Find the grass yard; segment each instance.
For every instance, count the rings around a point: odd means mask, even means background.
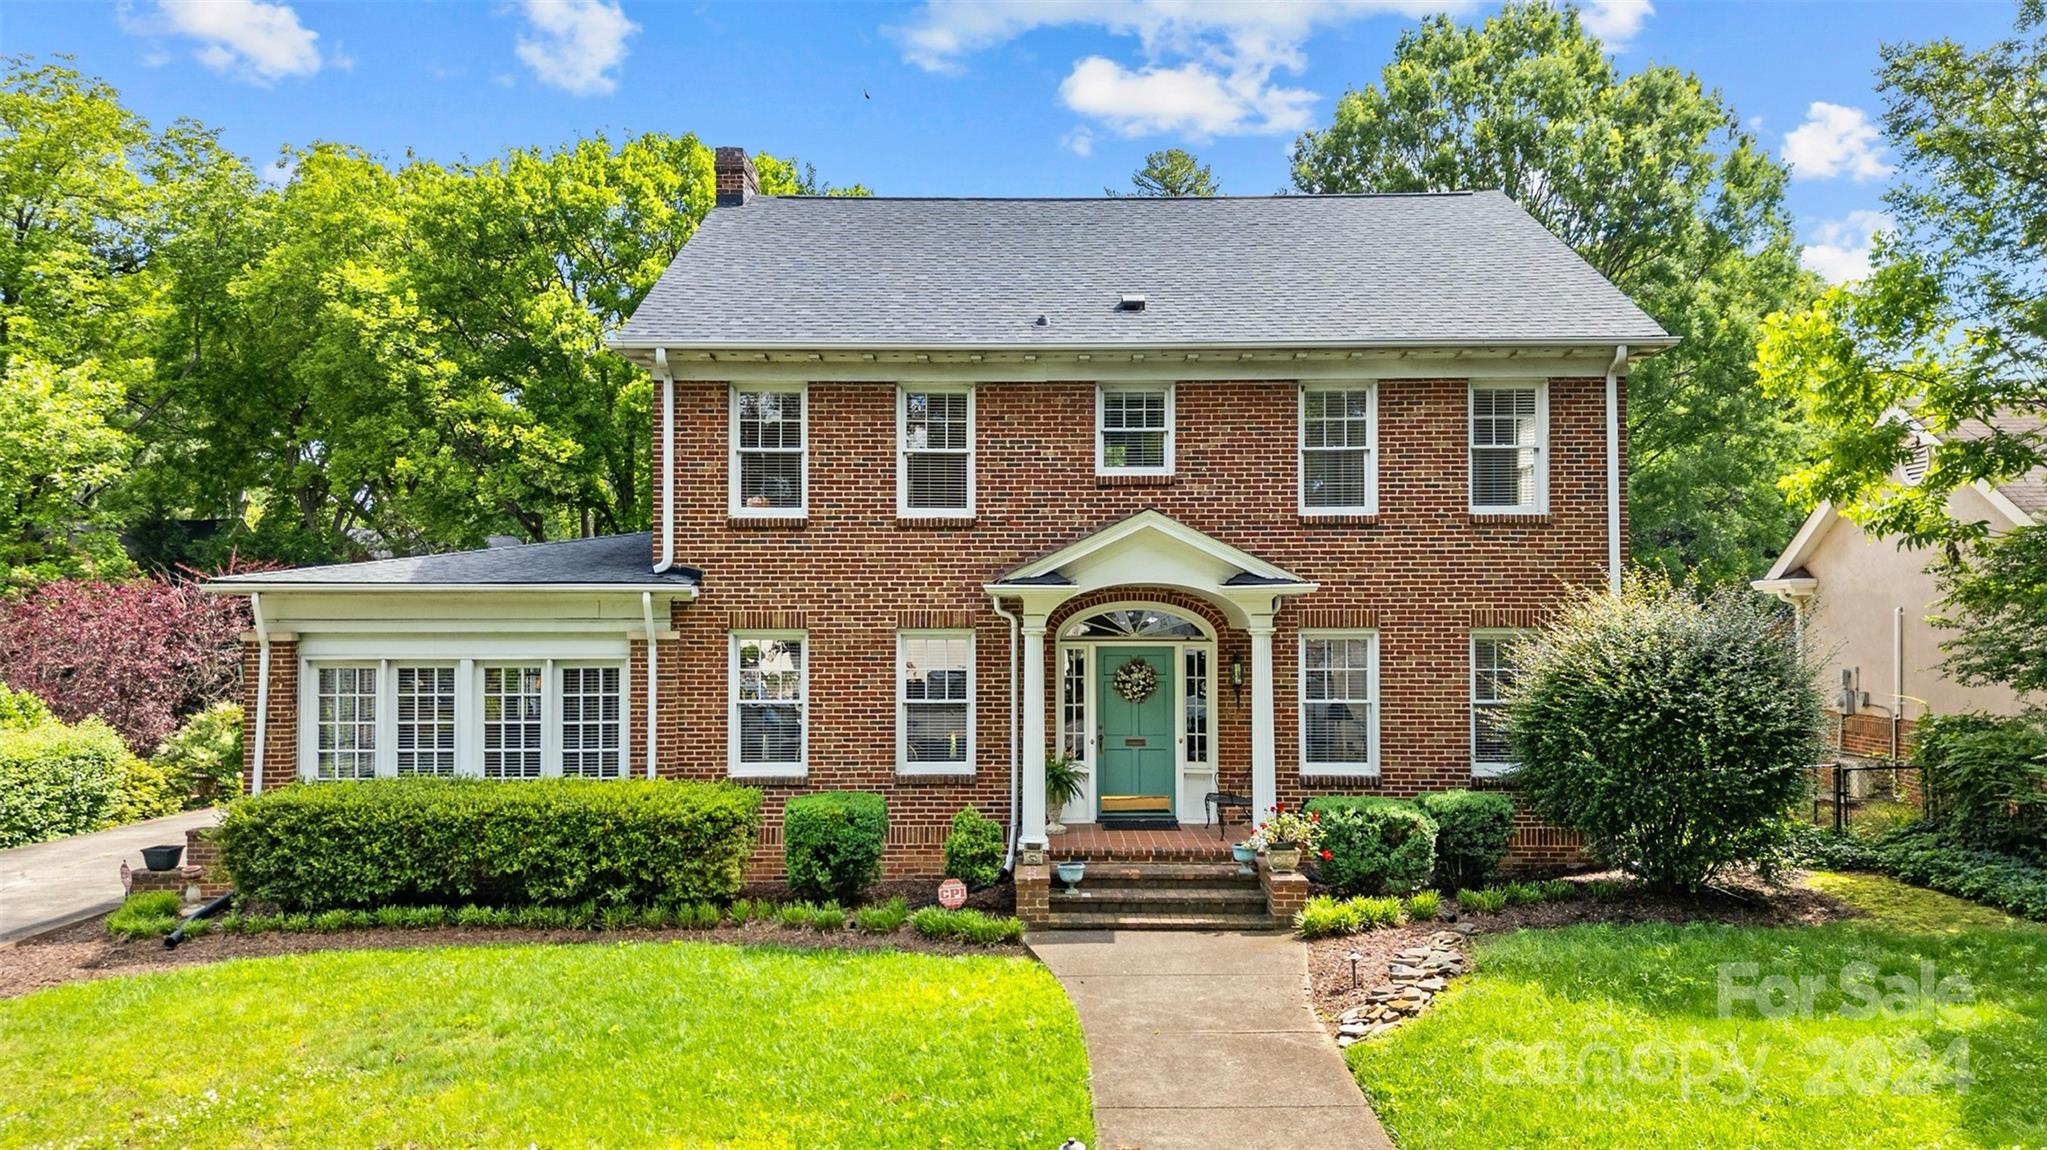
[[[1086,1057],[1076,1013],[1050,973],[1028,959],[740,947],[692,942],[331,952],[229,962],[173,972],[72,984],[0,1003],[1,1145],[343,1146],[1053,1147],[1069,1136],[1094,1142]]]
[[[1822,875],[1813,883],[1869,911],[1869,918],[1795,928],[1641,925],[1525,930],[1479,944],[1475,975],[1445,993],[1425,1016],[1388,1035],[1349,1048],[1348,1061],[1386,1126],[1405,1150],[1543,1145],[1699,1148],[1718,1147],[2044,1147],[2047,1135],[2047,929],[1880,877]],[[1809,1012],[1778,984],[1764,987],[1771,1017],[1744,995],[1772,976],[1815,980]],[[1876,968],[1876,1008],[1860,983],[1859,962]],[[1973,993],[1966,1003],[1950,983],[1943,1003],[1939,983],[1950,976],[1965,977]],[[1895,975],[1928,992],[1907,996]]]

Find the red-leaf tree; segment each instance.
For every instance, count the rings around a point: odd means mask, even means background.
[[[0,677],[11,687],[41,696],[60,719],[71,723],[98,714],[140,753],[147,753],[175,730],[182,717],[210,703],[232,697],[240,676],[238,634],[247,626],[245,604],[238,598],[207,596],[195,582],[145,579],[125,583],[63,580],[42,584],[16,601],[0,604]]]

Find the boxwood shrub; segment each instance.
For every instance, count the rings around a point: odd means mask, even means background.
[[[736,893],[759,826],[760,793],[722,782],[555,780],[401,779],[289,786],[233,803],[217,833],[222,861],[243,898],[293,911],[435,905],[641,905],[728,900]]]
[[[1508,795],[1498,792],[1477,792],[1458,789],[1420,795],[1415,803],[1437,823],[1435,881],[1439,887],[1452,890],[1482,885],[1490,879],[1508,850],[1513,831],[1513,802]]]
[[[1312,814],[1319,814],[1323,830],[1321,849],[1331,857],[1319,861],[1318,874],[1322,882],[1341,895],[1407,894],[1429,880],[1435,865],[1436,821],[1413,802],[1376,796],[1327,796],[1310,800],[1304,808]]]
[[[832,791],[795,796],[788,801],[784,815],[785,864],[790,887],[801,898],[833,900],[846,905],[854,904],[863,890],[879,879],[888,823],[885,797],[874,792]]]
[[[943,848],[943,872],[946,877],[961,878],[970,889],[979,890],[993,885],[1000,875],[1005,846],[1002,824],[983,816],[971,806],[956,812]]]
[[[120,735],[98,718],[89,718],[73,726],[49,721],[21,728],[0,728],[0,849],[98,829],[115,817],[122,807],[122,787],[133,757]]]

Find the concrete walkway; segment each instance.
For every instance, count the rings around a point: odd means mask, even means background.
[[[142,869],[141,847],[184,842],[186,829],[211,825],[218,821],[219,813],[209,808],[59,840],[0,850],[0,944],[57,928],[118,906],[124,895],[118,869],[124,858],[133,869]]]
[[[1173,1150],[1179,1148],[1310,1146],[1322,1150],[1391,1150],[1392,1145],[1355,1084],[1338,1050],[1308,1007],[1305,949],[1298,941],[1279,935],[1173,932],[1102,931],[1033,933],[1026,942],[1058,977],[1079,1010],[1091,1062],[1099,1146],[1091,1150]]]

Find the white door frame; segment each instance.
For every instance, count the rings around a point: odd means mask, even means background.
[[[1060,639],[1057,644],[1050,708],[1058,718],[1055,746],[1065,749],[1065,688],[1068,651],[1079,650],[1084,654],[1084,752],[1080,764],[1087,782],[1087,795],[1054,815],[1061,822],[1073,826],[1097,822],[1099,796],[1096,792],[1099,669],[1098,650],[1105,648],[1163,648],[1171,650],[1174,696],[1172,713],[1175,747],[1171,810],[1176,821],[1205,816],[1205,808],[1190,811],[1185,781],[1191,769],[1205,771],[1213,781],[1217,744],[1215,693],[1217,642],[1213,639],[1131,638]],[[1209,762],[1189,764],[1186,743],[1186,653],[1190,650],[1204,651],[1209,689],[1207,718]],[[1091,615],[1126,606],[1121,604],[1087,612]],[[1206,630],[1205,621],[1194,620]],[[1194,617],[1173,611],[1182,618]]]

